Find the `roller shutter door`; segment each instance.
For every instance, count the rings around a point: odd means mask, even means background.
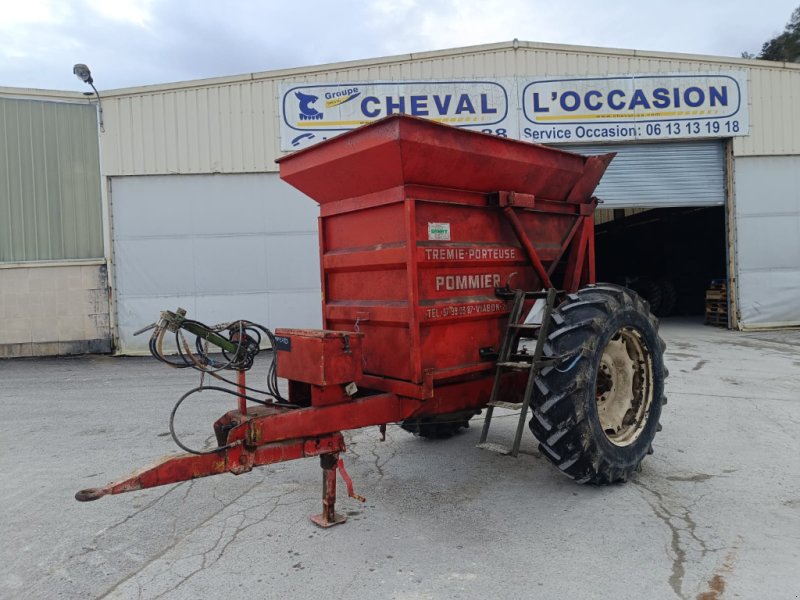
[[[601,154],[614,151],[618,153],[612,162],[597,189],[596,196],[603,201],[602,208],[707,206],[724,205],[725,198],[724,142],[720,140],[659,143],[588,145],[569,145],[559,146],[563,149],[584,154]]]
[[[800,156],[765,156],[761,157],[738,157],[735,163],[735,175],[737,251],[740,327],[745,328],[800,326]]]
[[[132,332],[156,320],[161,310],[187,308],[188,316],[211,325],[243,318],[271,327],[321,327],[319,257],[317,234],[317,204],[280,180],[277,173],[231,175],[195,175],[116,177],[112,179],[111,198],[114,249],[117,350],[127,355],[147,352],[148,335],[133,337]]]

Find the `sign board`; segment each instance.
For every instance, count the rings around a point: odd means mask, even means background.
[[[280,86],[281,150],[297,150],[392,114],[403,113],[492,134],[541,143],[593,143],[664,139],[717,138],[747,135],[749,131],[746,71],[713,73],[676,73],[610,76],[606,77],[504,78],[479,80],[346,82],[330,84],[285,83]]]
[[[746,72],[732,73],[635,75],[610,77],[535,79],[521,85],[520,103],[522,110],[521,139],[542,143],[595,143],[677,138],[730,137],[749,134],[749,123],[747,111]]]
[[[443,81],[422,81],[281,85],[281,150],[294,150],[308,146],[346,131],[396,113],[413,115],[460,127],[501,135],[516,137],[518,132],[517,117],[516,85],[513,79],[497,79],[482,81],[463,80]]]

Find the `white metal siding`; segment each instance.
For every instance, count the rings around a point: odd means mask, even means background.
[[[800,325],[800,156],[788,157],[768,157],[736,158],[735,163],[735,199],[737,244],[740,323],[743,328],[776,325]]]
[[[749,70],[751,136],[734,139],[735,155],[774,154],[800,154],[800,66],[780,66],[762,62],[605,49],[539,45],[524,43],[497,45],[250,75],[213,82],[203,81],[108,93],[104,102],[106,129],[103,139],[103,162],[106,175],[189,173],[230,173],[276,171],[273,159],[280,155],[278,148],[278,82],[330,82],[524,76],[595,75],[696,71],[715,72],[736,68]]]
[[[114,178],[111,195],[116,283],[116,305],[120,353],[141,353],[146,351],[147,336],[132,337],[133,332],[156,319],[162,310],[187,309],[190,317],[211,324],[245,318],[266,326],[321,327],[319,263],[316,224],[318,209],[315,203],[283,182],[274,174],[241,175],[159,176]]]
[[[764,67],[750,69],[750,81],[749,85],[750,105],[751,135],[734,138],[734,156],[757,155],[777,155],[800,154],[800,64],[788,69],[783,69]]]
[[[276,87],[271,79],[231,85],[193,88],[108,99],[105,104],[106,132],[103,137],[105,175],[229,173],[275,171],[274,159],[278,156]]]
[[[602,201],[602,208],[702,206],[724,205],[725,198],[724,145],[718,140],[699,141],[604,145],[576,145],[562,146],[567,150],[587,154],[601,154],[613,151],[617,152],[595,193]]]

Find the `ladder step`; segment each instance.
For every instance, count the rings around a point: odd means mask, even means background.
[[[488,406],[507,409],[512,410],[520,410],[523,404],[519,403],[513,403],[502,401],[494,401],[487,403],[487,407]]]
[[[496,362],[497,366],[505,368],[525,370],[530,369],[531,365],[531,361],[521,361],[517,362],[509,361],[505,361],[503,362]]]
[[[514,303],[509,316],[509,322],[504,332],[496,366],[492,387],[487,404],[488,408],[477,447],[507,455],[517,456],[528,410],[535,386],[533,378],[544,368],[549,367],[560,361],[561,357],[542,358],[557,294],[556,290],[552,288],[544,292],[526,293],[518,289],[513,293]],[[487,441],[494,407],[517,411],[518,415],[516,431],[513,444],[511,448]],[[521,371],[528,370],[523,403],[510,403],[499,400],[503,368]],[[543,309],[541,324],[521,322],[525,297],[546,298]],[[530,354],[520,338],[527,338],[534,335],[535,349]],[[533,333],[524,333],[535,329]]]
[[[511,454],[511,449],[504,446],[500,444],[488,442],[484,442],[475,446],[478,448],[494,452],[505,455]]]

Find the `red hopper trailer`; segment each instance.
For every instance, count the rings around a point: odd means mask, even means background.
[[[663,344],[647,304],[627,288],[594,282],[593,212],[598,201],[591,196],[614,154],[590,157],[460,129],[398,114],[279,159],[281,178],[320,203],[319,229],[324,330],[277,329],[274,334],[246,320],[211,328],[185,318],[185,313],[163,312],[150,340],[154,354],[174,366],[187,366],[216,375],[223,367],[237,371],[238,408],[222,416],[215,425],[219,448],[188,453],[166,459],[119,482],[77,493],[80,501],[224,472],[243,473],[255,466],[319,454],[324,472],[323,513],[313,519],[325,527],[345,520],[334,512],[336,471],[342,473],[351,496],[356,496],[338,453],[345,451],[341,430],[398,422],[417,435],[448,437],[486,408],[481,444],[496,449],[487,439],[494,406],[520,408],[520,425],[509,453],[516,455],[527,412],[542,453],[564,473],[581,482],[606,483],[626,480],[651,450],[664,398]],[[243,379],[259,348],[259,330],[269,336],[275,355],[267,399],[252,392]],[[164,334],[175,331],[182,361],[169,361],[160,349]],[[216,361],[204,351],[209,342],[224,349],[226,361]],[[275,375],[288,379],[288,400],[278,392]],[[197,336],[195,353],[181,336],[184,330]]]

